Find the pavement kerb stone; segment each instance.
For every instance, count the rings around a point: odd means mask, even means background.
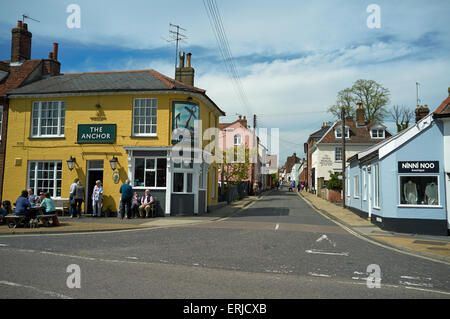
[[[372,241],[379,243],[379,244],[388,246],[392,248],[400,250],[410,254],[418,255],[441,262],[450,263],[450,258],[440,255],[426,252],[419,250],[414,249],[401,245],[394,244],[387,240],[382,240],[374,236],[370,236],[361,232],[350,225],[344,221],[338,218],[332,214],[320,208],[315,205],[307,198],[300,193],[297,193],[301,198],[305,200],[308,204],[316,210],[325,215],[331,219],[343,225],[349,229],[356,233],[360,236]],[[391,236],[391,238],[405,238],[400,236]],[[374,227],[378,226],[372,224]]]
[[[49,230],[17,231],[13,230],[10,232],[0,232],[0,236],[21,235],[35,235],[58,234],[68,234],[102,232],[109,232],[129,230],[139,230],[151,228],[161,228],[176,227],[182,225],[193,225],[217,221],[231,217],[244,208],[253,202],[261,199],[266,194],[264,194],[255,198],[255,196],[246,197],[239,201],[227,205],[217,210],[227,209],[232,210],[225,215],[227,216],[211,216],[207,218],[207,214],[199,216],[204,217],[208,219],[199,220],[198,222],[194,222],[187,224],[182,222],[176,223],[172,218],[171,222],[166,225],[150,225],[152,224],[141,225],[134,227],[125,226],[112,228],[100,228],[106,223],[94,222],[100,227],[75,230]],[[197,216],[186,216],[186,218],[194,218]],[[177,217],[181,220],[185,217]]]

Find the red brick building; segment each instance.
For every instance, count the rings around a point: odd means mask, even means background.
[[[8,92],[25,84],[27,84],[44,76],[52,76],[60,74],[60,62],[58,62],[58,43],[53,43],[53,51],[49,53],[48,59],[31,59],[31,48],[32,34],[28,29],[27,24],[19,20],[17,26],[12,29],[11,54],[9,60],[0,61],[0,158],[0,201],[3,188],[3,185],[5,150],[7,136],[6,136],[8,121],[9,99],[5,96]]]

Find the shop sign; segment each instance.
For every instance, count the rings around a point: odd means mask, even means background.
[[[110,144],[115,143],[116,137],[116,124],[78,124],[77,143],[80,144]]]
[[[398,164],[398,173],[439,173],[439,161],[399,161]]]

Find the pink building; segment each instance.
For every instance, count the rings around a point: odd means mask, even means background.
[[[243,145],[250,150],[250,165],[248,175],[248,179],[244,180],[249,183],[247,184],[250,191],[254,182],[258,182],[258,140],[253,130],[249,128],[246,117],[239,116],[238,120],[231,123],[219,123],[219,128],[221,131],[219,137],[219,146],[222,151],[224,151],[234,147]],[[219,183],[221,183],[222,179],[221,169],[219,166]]]

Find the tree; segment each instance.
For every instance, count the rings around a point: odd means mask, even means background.
[[[326,187],[330,190],[334,190],[338,191],[342,190],[342,179],[339,179],[340,173],[333,173],[335,174],[330,173],[330,179],[327,183]]]
[[[237,146],[227,149],[227,151],[223,153],[223,163],[222,167],[223,169],[222,173],[225,181],[227,185],[238,184],[248,178],[250,164],[249,149],[241,145],[242,146]]]
[[[409,122],[413,119],[414,115],[414,111],[403,105],[402,106],[396,105],[395,105],[390,112],[390,114],[392,118],[396,123],[397,128],[397,132],[399,132],[409,127]]]
[[[347,115],[355,116],[356,112],[356,103],[362,102],[365,110],[365,119],[369,122],[375,121],[376,122],[382,122],[388,113],[386,106],[389,102],[389,97],[390,93],[388,89],[381,86],[380,84],[373,80],[369,80],[359,79],[354,83],[352,87],[341,90],[338,94],[336,104],[330,107],[328,110],[336,119],[341,119],[341,110],[344,106],[346,116]]]

